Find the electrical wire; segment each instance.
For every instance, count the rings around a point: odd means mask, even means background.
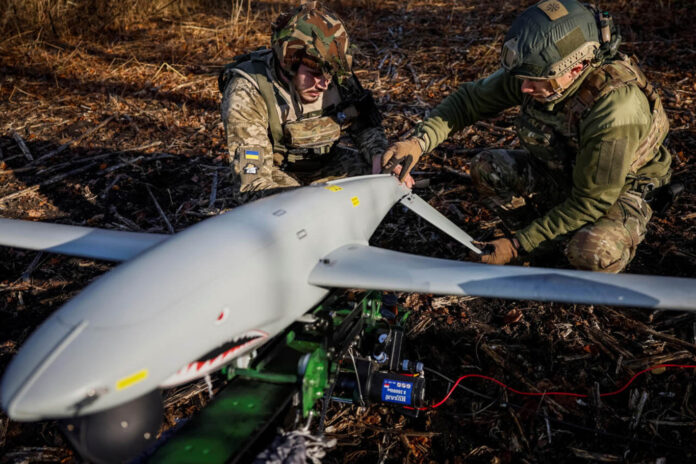
[[[490,400],[492,400],[491,402],[477,410],[473,412],[459,413],[460,416],[470,417],[474,417],[484,412],[492,407],[499,402],[499,399],[476,391],[460,384],[456,386],[473,395]],[[456,382],[446,375],[432,368],[424,367],[424,371],[426,371],[438,376],[452,384]]]
[[[445,403],[463,380],[470,378],[478,378],[492,382],[507,390],[520,395],[536,397],[555,396],[559,396],[579,398],[587,398],[591,395],[577,393],[556,391],[548,392],[526,392],[517,390],[494,378],[479,374],[468,374],[459,377],[442,400],[430,406],[414,408],[408,407],[408,409],[414,409],[424,411],[436,408]],[[696,365],[663,364],[659,364],[643,370],[634,375],[627,383],[617,390],[610,392],[600,394],[599,397],[608,397],[617,395],[623,392],[640,376],[650,371],[662,368],[671,368],[696,369]]]
[[[360,406],[365,406],[361,385],[360,377],[358,371],[357,365],[355,359],[353,355],[353,349],[352,347],[348,350],[348,354],[350,355],[354,369],[357,381],[357,384],[360,401]]]
[[[644,444],[683,452],[687,451],[685,448],[665,443],[644,440],[634,437],[628,437],[602,430],[584,426],[572,422],[551,418],[546,418],[551,423],[594,434],[617,439],[627,442]],[[647,372],[661,368],[696,368],[696,365],[660,364],[643,370],[634,375],[624,386],[617,390],[600,395],[600,397],[614,396],[626,390],[633,382],[638,377]],[[542,396],[544,393],[535,393],[519,392],[508,387],[495,379],[489,379],[509,390],[527,396]],[[459,378],[446,397],[441,401],[435,405],[431,406],[433,409],[447,400],[456,387],[465,388],[457,384],[464,378]],[[475,413],[458,413],[457,416],[474,416],[481,413],[493,405],[496,401],[490,404]],[[452,383],[453,380],[441,373],[433,369],[426,368],[424,369]],[[511,402],[506,402],[505,405],[511,407],[520,408],[522,407]],[[475,393],[479,396],[486,396],[473,390],[465,389]],[[582,397],[588,397],[588,395],[575,394]],[[425,410],[429,408],[419,408],[419,410]],[[415,408],[405,407],[408,409],[417,409]],[[478,376],[484,379],[485,376]]]
[[[330,402],[334,391],[339,379],[339,375],[336,375],[334,380],[329,387],[328,391],[325,392],[324,397],[322,401],[322,408],[318,425],[317,429],[319,433],[323,433],[324,429],[325,421],[328,409],[329,402]],[[339,360],[337,364],[339,368],[344,360]]]
[[[453,384],[456,382],[455,380],[436,370],[424,366],[424,370],[440,377],[445,380]],[[466,387],[462,385],[458,385],[458,388],[462,389],[472,394],[486,399],[493,400],[493,397],[476,391],[472,389]]]

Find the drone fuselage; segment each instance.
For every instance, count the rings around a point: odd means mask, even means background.
[[[338,247],[352,243],[365,245],[389,209],[409,191],[389,176],[369,176],[291,191],[249,204],[204,221],[160,243],[97,279],[52,315],[28,338],[2,378],[2,405],[12,419],[26,421],[91,414],[128,402],[157,388],[190,381],[216,369],[265,342],[327,296],[328,289],[308,284],[307,277],[321,258]]]

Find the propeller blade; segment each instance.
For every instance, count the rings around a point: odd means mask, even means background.
[[[411,193],[400,200],[401,205],[402,204],[440,230],[464,245],[475,253],[481,255],[482,251],[473,244],[474,239],[455,224],[430,205],[416,194]]]

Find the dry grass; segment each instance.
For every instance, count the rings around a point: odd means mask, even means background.
[[[145,21],[176,18],[180,19],[193,14],[214,10],[218,10],[227,16],[235,28],[248,26],[251,15],[251,0],[63,0],[7,0],[7,7],[0,15],[0,33],[7,37],[28,32],[41,32],[58,37],[88,32],[103,31],[109,32],[126,30],[133,24]]]

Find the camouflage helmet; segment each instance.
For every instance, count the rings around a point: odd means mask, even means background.
[[[594,61],[599,56],[598,51],[602,45],[595,12],[575,0],[543,0],[523,12],[513,23],[506,36],[501,55],[501,63],[504,68],[517,77],[525,79],[553,79],[565,74],[577,64],[586,61]]]
[[[337,77],[339,81],[350,74],[352,66],[352,56],[350,52],[350,41],[344,25],[336,15],[316,2],[306,2],[300,6],[279,16],[272,26],[272,48],[281,68],[291,76],[295,74],[300,64],[304,64],[318,72],[323,72]]]

